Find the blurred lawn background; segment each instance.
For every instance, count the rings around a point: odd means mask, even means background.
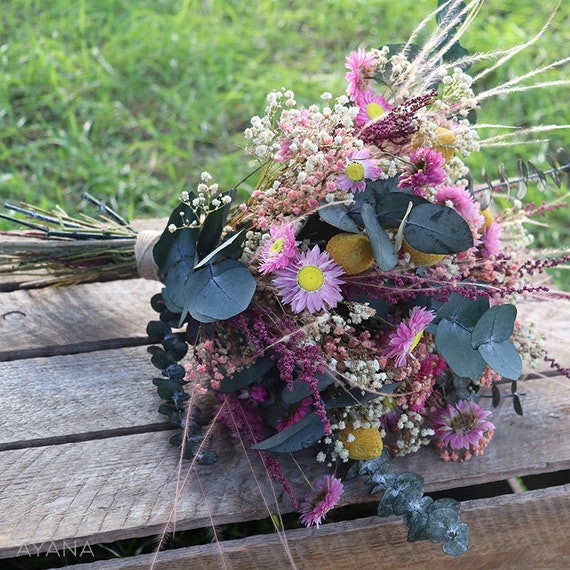
[[[294,90],[301,104],[319,103],[322,91],[344,94],[344,58],[351,49],[401,42],[436,4],[436,0],[323,0],[319,1],[124,0],[12,0],[2,4],[0,36],[0,201],[23,201],[47,208],[59,204],[75,215],[81,207],[81,192],[88,191],[130,218],[167,215],[181,190],[196,185],[201,171],[208,170],[223,189],[234,186],[254,165],[242,150],[242,133],[252,115],[263,113],[266,92],[283,86]],[[462,44],[472,52],[511,46],[529,39],[544,23],[556,4],[555,0],[488,0]],[[515,93],[506,98],[490,100],[479,114],[479,122],[521,125],[570,123],[568,107],[570,87]],[[556,19],[546,36],[480,85],[479,90],[568,55],[570,3],[564,0]],[[570,131],[561,130],[550,133],[551,143],[487,150],[467,160],[477,176],[483,164],[494,176],[498,162],[504,162],[507,172],[515,175],[519,155],[547,169],[544,154],[548,148],[570,147]],[[549,231],[537,230],[540,245],[569,244],[566,212],[552,217],[555,225]],[[567,68],[548,74],[547,80],[570,75]],[[541,202],[543,197],[531,189],[528,199]],[[552,185],[550,195],[564,194]]]

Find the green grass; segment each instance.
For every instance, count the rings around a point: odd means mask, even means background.
[[[59,203],[75,214],[81,206],[80,194],[86,190],[103,199],[130,218],[168,214],[182,188],[194,187],[202,170],[209,170],[222,187],[231,187],[251,169],[253,163],[242,153],[242,133],[252,115],[262,113],[266,93],[273,88],[292,87],[301,103],[312,104],[325,89],[337,95],[344,92],[344,56],[352,49],[402,41],[437,2],[402,0],[396,3],[386,0],[354,0],[226,2],[219,0],[78,0],[72,3],[67,0],[12,0],[2,11],[0,33],[0,195],[1,201],[25,201],[49,208]],[[545,21],[556,2],[551,0],[539,5],[533,0],[489,0],[462,43],[473,53],[513,45],[529,38]],[[510,98],[488,101],[478,121],[523,124],[570,123],[567,102],[570,88],[513,94]],[[566,27],[570,6],[565,2],[548,36],[492,76],[486,83],[492,85],[567,54]],[[508,171],[514,172],[518,155],[544,165],[545,142],[539,145],[489,150],[470,159],[476,174],[484,163],[492,172],[499,161],[505,162]],[[555,239],[568,243],[565,215],[555,218]],[[550,146],[570,146],[570,131],[553,132]],[[552,245],[553,240],[541,231],[540,245]],[[569,72],[557,70],[552,79]],[[542,200],[534,191],[529,199]]]

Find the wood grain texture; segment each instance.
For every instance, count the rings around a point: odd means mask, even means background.
[[[14,556],[21,545],[81,537],[94,543],[160,533],[169,519],[178,486],[177,451],[167,444],[168,432],[137,434],[59,445],[0,452],[0,512],[11,514],[0,525],[0,557]],[[570,446],[566,443],[570,412],[570,388],[560,379],[525,381],[527,418],[518,418],[509,408],[499,410],[495,437],[482,457],[460,464],[443,463],[431,448],[406,458],[394,459],[394,471],[417,471],[424,476],[427,490],[439,490],[500,480],[514,476],[570,469]],[[290,501],[279,485],[273,489],[259,462],[253,458],[253,469],[247,464],[247,455],[221,433],[214,436],[212,447],[221,453],[218,463],[209,467],[198,467],[192,471],[187,485],[181,493],[176,515],[178,529],[199,528],[245,520],[263,519],[278,508],[284,513],[294,510]],[[367,485],[361,480],[347,482],[342,504],[370,501]],[[307,490],[299,471],[285,459],[283,468],[301,497]],[[316,477],[320,471],[311,454],[307,452],[300,460],[309,478]]]
[[[11,410],[9,414],[0,414],[0,450],[8,448],[7,443],[25,446],[31,443],[46,445],[41,440],[59,439],[88,433],[111,431],[165,422],[165,418],[156,412],[161,401],[151,380],[155,376],[160,376],[160,372],[152,366],[146,346],[113,350],[97,351],[91,353],[10,361],[2,364],[0,375],[0,401],[4,410]]]
[[[81,352],[109,346],[114,339],[134,339],[141,342],[146,338],[145,329],[148,321],[158,317],[149,304],[151,296],[161,290],[161,283],[140,279],[87,284],[66,288],[52,288],[27,291],[23,290],[0,294],[0,361],[69,352]]]
[[[570,524],[570,485],[517,494],[469,501],[462,504],[462,517],[470,526],[470,550],[459,558],[442,554],[440,544],[433,544],[426,541],[414,544],[406,541],[406,528],[402,521],[395,517],[384,519],[373,517],[352,521],[327,524],[318,529],[288,530],[283,537],[276,534],[249,537],[244,539],[161,552],[157,558],[154,570],[185,570],[189,568],[245,570],[270,568],[274,570],[307,569],[337,570],[379,568],[398,570],[438,569],[443,570],[487,569],[492,570],[563,570],[570,555],[570,542],[567,535]],[[137,570],[150,568],[155,559],[154,554],[76,565],[77,570]]]

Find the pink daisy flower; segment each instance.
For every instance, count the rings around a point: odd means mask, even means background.
[[[260,273],[266,274],[287,266],[291,260],[297,253],[296,247],[297,243],[295,240],[294,227],[290,224],[281,224],[279,227],[274,224],[269,229],[270,237],[264,244],[261,254],[262,262],[259,269]]]
[[[337,178],[336,183],[337,187],[348,192],[360,192],[365,190],[366,184],[365,179],[375,179],[379,177],[382,171],[377,165],[377,159],[370,159],[370,149],[363,149],[350,151],[347,155],[347,160],[344,173]]]
[[[411,188],[414,194],[419,196],[426,197],[428,188],[437,186],[443,183],[446,177],[445,169],[443,167],[445,163],[445,159],[439,151],[426,147],[413,150],[410,156],[411,165],[400,175],[399,184],[399,189],[404,189]]]
[[[365,48],[359,48],[358,51],[354,51],[349,54],[346,59],[346,66],[350,71],[346,73],[345,77],[348,83],[347,90],[346,90],[349,97],[356,102],[363,93],[370,90],[370,81],[374,74],[375,68],[374,57],[366,52]]]
[[[343,492],[343,485],[341,480],[331,475],[326,475],[316,482],[312,491],[306,497],[300,508],[300,520],[305,526],[310,527],[314,525],[318,528],[328,512],[337,505]]]
[[[291,304],[293,312],[299,313],[306,309],[311,313],[329,307],[334,307],[342,298],[339,286],[344,282],[338,279],[344,272],[340,265],[331,260],[327,252],[320,252],[319,247],[315,246],[306,253],[298,253],[288,266],[275,270],[276,277],[273,282],[284,303]]]
[[[392,107],[384,98],[369,91],[365,91],[360,97],[356,103],[359,108],[359,112],[355,119],[357,124],[361,127],[371,121],[380,117],[387,111],[389,111]]]
[[[416,346],[422,337],[425,327],[432,321],[436,313],[419,306],[414,306],[409,314],[408,318],[402,320],[395,331],[390,337],[388,347],[383,351],[383,356],[396,358],[395,362],[398,367],[404,366],[406,362],[407,357]]]
[[[438,445],[439,449],[446,447],[456,452],[464,452],[458,458],[468,459],[472,455],[480,455],[492,436],[495,428],[494,424],[486,419],[491,413],[472,401],[461,400],[455,404],[450,404],[436,410],[432,416],[432,425],[439,440]]]

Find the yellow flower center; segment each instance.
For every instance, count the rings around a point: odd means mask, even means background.
[[[304,265],[299,271],[297,277],[298,286],[307,291],[315,291],[320,289],[323,285],[325,280],[323,271],[319,268],[313,265]]]
[[[281,252],[284,246],[284,240],[281,236],[275,240],[270,249],[271,254],[272,253],[277,254]]]
[[[368,117],[372,120],[377,118],[381,116],[385,113],[384,109],[377,103],[373,102],[371,102],[367,104],[366,110]]]
[[[354,181],[361,181],[364,177],[364,167],[358,162],[353,162],[346,167],[346,173],[349,178]]]
[[[422,330],[423,331],[419,331],[415,336],[410,346],[410,352],[416,347],[422,337],[424,331]]]

